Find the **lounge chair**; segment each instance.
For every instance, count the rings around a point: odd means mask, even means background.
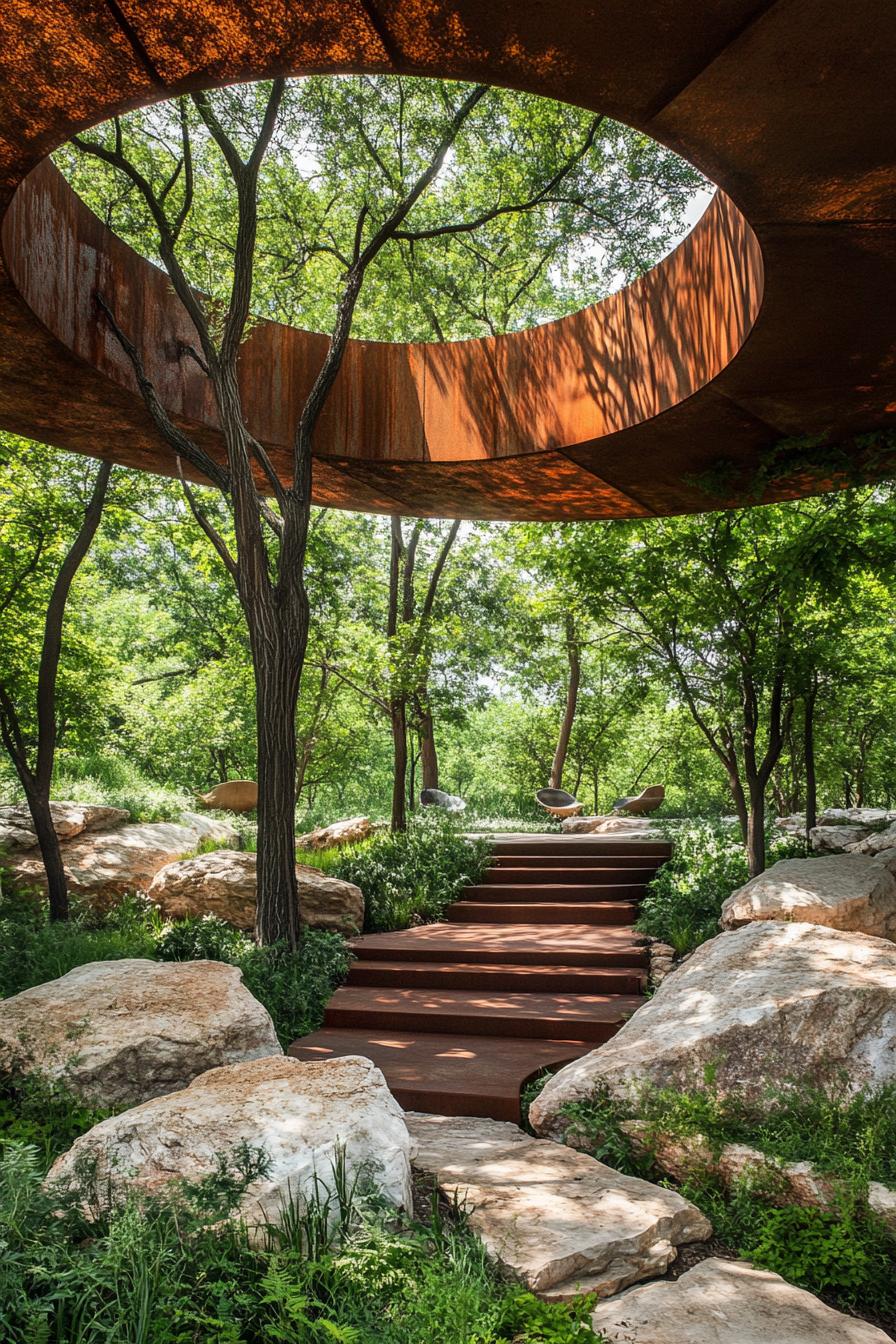
[[[435,806],[451,813],[459,813],[464,811],[467,805],[465,800],[459,797],[438,789],[424,789],[419,796],[422,806]]]
[[[613,805],[613,812],[623,811],[637,815],[644,815],[655,811],[663,802],[665,793],[664,786],[650,786],[642,791],[640,795],[618,798]]]
[[[552,815],[559,818],[571,817],[582,813],[584,805],[576,800],[574,796],[562,789],[544,788],[537,791],[535,796],[538,804]]]

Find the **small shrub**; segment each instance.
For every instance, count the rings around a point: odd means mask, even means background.
[[[464,838],[459,821],[433,807],[413,817],[404,833],[385,832],[363,842],[310,856],[306,861],[336,877],[355,883],[365,895],[365,931],[388,931],[407,927],[410,923],[439,920],[464,886],[477,883],[488,865],[491,848],[487,841],[469,841]]]

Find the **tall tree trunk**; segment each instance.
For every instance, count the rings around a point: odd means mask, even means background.
[[[284,940],[294,948],[300,939],[299,903],[295,869],[295,796],[297,759],[295,733],[295,719],[302,655],[296,648],[284,650],[279,639],[273,648],[255,660],[255,680],[257,711],[258,787],[258,833],[256,933],[262,945]]]
[[[12,759],[26,796],[47,876],[49,911],[51,920],[67,920],[69,912],[67,882],[58,839],[52,822],[50,798],[57,737],[56,691],[66,605],[72,584],[100,525],[112,468],[109,462],[101,462],[82,524],[58,571],[48,605],[45,619],[36,698],[37,744],[34,770],[30,766],[19,716],[8,692],[0,686],[0,736]]]
[[[815,746],[815,712],[818,690],[817,681],[813,681],[813,685],[804,701],[804,748],[806,783],[806,838],[809,843],[809,833],[817,824],[817,784]]]
[[[421,788],[425,789],[439,789],[439,768],[437,751],[434,733],[434,721],[424,690],[419,698],[420,707],[418,723],[419,727],[421,771]]]
[[[566,649],[569,666],[569,673],[565,708],[557,744],[551,768],[549,783],[551,788],[560,789],[562,785],[562,778],[576,712],[581,671],[579,646],[577,641],[574,622],[571,613],[566,614]]]
[[[406,784],[408,757],[407,744],[407,720],[405,699],[399,698],[392,701],[390,705],[390,721],[393,744],[393,785],[391,819],[391,827],[393,831],[404,831],[407,827],[406,798]]]
[[[765,834],[765,791],[760,781],[750,779],[749,784],[750,806],[747,833],[747,854],[750,877],[754,877],[765,871],[766,861]]]

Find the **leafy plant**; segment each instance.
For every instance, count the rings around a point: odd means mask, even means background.
[[[465,885],[477,883],[488,865],[491,848],[488,842],[465,839],[460,822],[432,807],[412,818],[405,832],[385,832],[359,844],[315,855],[309,861],[330,874],[359,885],[366,899],[365,931],[386,931],[406,927],[412,923],[438,920]]]
[[[649,884],[647,894],[641,904],[637,926],[641,931],[672,945],[680,955],[719,933],[718,922],[724,900],[749,879],[747,857],[736,825],[718,820],[702,819],[667,826],[673,843],[673,853]],[[805,855],[805,845],[800,841],[772,835],[767,842],[768,862]]]

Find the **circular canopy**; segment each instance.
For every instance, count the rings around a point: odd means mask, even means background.
[[[193,336],[164,276],[107,231],[73,194],[44,156],[71,134],[127,108],[207,85],[288,73],[365,70],[460,78],[505,84],[603,111],[648,133],[690,159],[723,188],[689,237],[661,264],[629,288],[573,316],[528,331],[446,345],[353,342],[316,435],[315,500],[347,508],[482,518],[595,518],[674,513],[732,504],[766,450],[789,435],[828,435],[835,441],[896,424],[896,347],[891,329],[896,287],[896,181],[891,144],[896,108],[896,12],[874,0],[765,0],[603,0],[599,8],[550,0],[321,0],[313,6],[286,0],[15,0],[0,10],[0,210],[0,425],[31,437],[154,471],[171,472],[171,457],[148,420],[129,368],[97,314],[92,295],[100,287],[143,352],[148,371],[169,411],[212,452],[222,454],[207,382],[177,348]],[[263,322],[242,350],[241,379],[249,426],[285,470],[297,411],[322,358],[326,337]],[[723,462],[736,468],[712,493],[699,480]],[[800,492],[800,480],[775,487],[781,496]]]

